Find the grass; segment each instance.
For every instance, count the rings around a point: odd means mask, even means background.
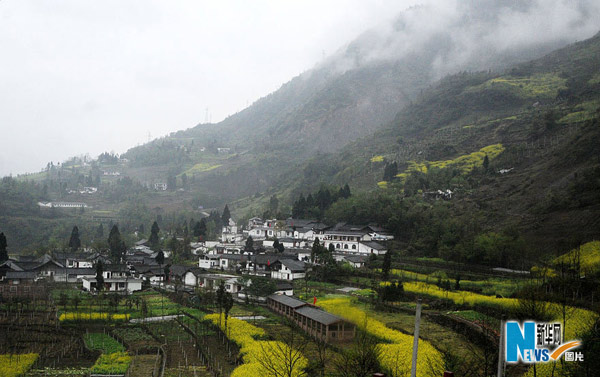
[[[178,176],[185,174],[189,176],[198,173],[210,171],[222,166],[221,164],[213,164],[215,165],[208,163],[197,163],[189,169],[187,170],[183,173]]]
[[[489,160],[492,160],[502,153],[505,149],[502,144],[494,144],[482,148],[478,151],[465,155],[463,155],[451,160],[429,161],[422,162],[410,161],[408,162],[409,166],[404,172],[396,175],[403,182],[411,173],[416,172],[427,173],[432,168],[444,169],[452,167],[460,170],[462,174],[467,174],[476,168],[482,166],[485,157],[487,154]]]
[[[594,273],[600,269],[600,241],[591,241],[556,258],[552,262],[553,265],[560,265],[561,263],[569,265],[579,263],[582,273]]]
[[[382,162],[384,161],[384,157],[380,155],[378,155],[373,157],[369,160],[374,163],[377,162]]]
[[[118,352],[125,352],[125,347],[120,343],[109,335],[102,333],[89,333],[84,336],[84,340],[86,347],[92,350],[98,350],[104,353],[108,354]]]
[[[523,77],[503,76],[489,80],[480,85],[466,89],[470,91],[476,91],[494,89],[507,90],[523,98],[555,98],[559,90],[566,88],[566,79],[560,77],[554,73],[543,73],[531,76]]]
[[[459,284],[461,289],[481,293],[485,295],[499,295],[503,297],[509,297],[518,290],[520,286],[519,281],[497,278],[489,278],[484,280],[460,280]],[[416,281],[428,283],[437,283],[438,277],[444,280],[449,280],[453,287],[455,283],[455,279],[452,277],[448,277],[444,271],[436,271],[430,274],[426,274],[400,269],[390,269],[390,275],[399,278],[403,281]]]

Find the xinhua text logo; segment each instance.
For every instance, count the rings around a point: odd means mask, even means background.
[[[507,321],[504,328],[505,340],[505,361],[511,363],[521,362],[528,363],[533,363],[553,361],[557,360],[566,352],[565,361],[583,361],[583,354],[580,352],[575,352],[569,351],[580,346],[581,342],[577,340],[570,341],[566,343],[562,343],[561,323],[537,323],[533,321],[525,321],[522,324],[516,321]]]

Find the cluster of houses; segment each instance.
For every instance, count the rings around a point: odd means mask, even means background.
[[[170,251],[164,251],[165,260],[161,265],[157,261],[158,254],[149,247],[146,240],[141,240],[128,250],[120,263],[113,263],[107,257],[93,251],[73,252],[58,252],[40,257],[23,256],[0,263],[0,295],[24,295],[33,293],[33,286],[41,280],[70,283],[80,283],[84,290],[95,292],[99,289],[95,266],[99,260],[103,265],[103,290],[110,292],[134,292],[142,289],[143,285],[164,285],[170,289],[192,290],[197,288],[216,289],[223,281],[228,292],[242,296],[245,287],[240,282],[240,276],[245,275],[270,278],[276,280],[277,294],[293,295],[292,281],[305,278],[307,271],[314,262],[311,258],[312,246],[317,237],[324,247],[334,250],[333,257],[336,261],[346,263],[355,268],[363,267],[369,255],[380,255],[386,253],[385,241],[393,238],[383,229],[373,225],[359,226],[344,224],[329,226],[313,220],[263,220],[255,217],[249,220],[247,227],[239,227],[231,220],[223,228],[219,241],[192,242],[191,246],[198,261],[196,265],[177,265],[169,262]],[[275,248],[275,242],[284,247]]]
[[[373,225],[354,225],[342,223],[330,226],[314,220],[291,219],[283,220],[271,219],[265,220],[255,217],[250,219],[244,230],[231,220],[222,230],[220,241],[193,244],[195,253],[199,255],[199,267],[207,269],[220,269],[240,272],[246,274],[271,277],[275,279],[288,280],[301,279],[305,277],[307,263],[311,261],[312,246],[317,238],[323,247],[333,250],[333,260],[346,263],[357,268],[363,267],[369,255],[382,255],[388,252],[384,242],[394,238],[381,227]],[[276,243],[283,246],[283,252],[277,252],[274,247]],[[252,250],[248,250],[247,239],[252,237]]]

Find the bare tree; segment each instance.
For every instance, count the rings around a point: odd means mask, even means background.
[[[325,371],[328,364],[331,360],[333,358],[333,354],[328,345],[327,342],[320,338],[316,338],[312,340],[315,345],[316,355],[315,353],[316,359],[316,367],[315,369],[319,371],[319,376],[324,377],[325,375]]]
[[[366,377],[371,376],[374,372],[378,372],[380,368],[379,361],[382,350],[376,339],[363,331],[357,331],[352,348],[342,351],[339,356],[334,362],[335,367],[340,377]]]
[[[279,340],[275,341],[259,341],[261,352],[257,355],[257,360],[267,373],[264,377],[300,377],[308,375],[303,369],[305,366],[303,361],[305,358],[303,354],[309,342],[307,339],[300,334],[300,331],[293,323],[288,323],[288,330],[283,332]]]

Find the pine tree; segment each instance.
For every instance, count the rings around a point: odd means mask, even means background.
[[[100,292],[103,288],[104,284],[104,279],[103,274],[104,270],[102,261],[98,259],[96,266],[96,290]]]
[[[223,226],[227,226],[229,224],[229,220],[231,217],[230,211],[227,204],[226,204],[222,214],[222,224]]]
[[[246,241],[245,246],[245,251],[249,252],[253,252],[254,250],[254,242],[252,236],[249,236]]]
[[[104,236],[104,228],[102,223],[100,223],[96,231],[96,238],[99,239],[103,238]]]
[[[111,229],[108,240],[111,258],[116,262],[120,262],[126,249],[124,242],[122,241],[120,233],[116,224]]]
[[[162,250],[160,250],[157,255],[155,259],[158,264],[161,265],[163,264],[165,259],[164,254]]]
[[[81,240],[80,242],[78,227],[74,226],[71,234],[68,246],[70,247],[72,251],[75,251],[81,247]]]
[[[4,234],[5,233],[0,233],[0,262],[3,262],[9,259],[8,257],[7,248],[7,240]]]
[[[389,251],[385,254],[383,262],[382,269],[383,280],[387,280],[389,276],[389,274],[391,267],[391,252]]]
[[[485,171],[488,171],[489,165],[489,158],[487,154],[486,154],[483,161],[483,164],[482,164]]]
[[[349,198],[351,195],[351,191],[349,185],[348,186],[347,182],[343,188],[343,198]]]
[[[160,230],[157,221],[154,221],[151,228],[151,234],[149,238],[149,242],[152,248],[154,248],[158,246],[159,242],[159,238],[158,234]]]

